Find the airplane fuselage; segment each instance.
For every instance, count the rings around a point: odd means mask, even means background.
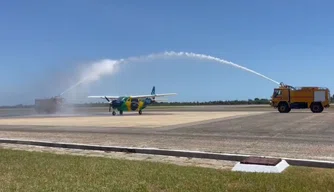
[[[118,111],[121,113],[125,111],[138,111],[141,115],[141,111],[147,107],[148,105],[152,104],[152,99],[148,98],[144,99],[139,99],[128,97],[125,97],[112,101],[111,106],[113,109]]]

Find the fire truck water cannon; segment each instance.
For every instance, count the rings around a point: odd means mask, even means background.
[[[329,89],[325,87],[317,87],[313,86],[303,87],[295,87],[281,83],[279,88],[275,88],[270,103],[271,107],[277,108],[280,113],[289,113],[293,109],[310,109],[314,113],[321,113],[326,108],[330,107],[330,102],[331,98]]]
[[[295,90],[295,87],[289,85],[285,85],[282,81],[280,84],[281,89],[282,88],[291,89]]]

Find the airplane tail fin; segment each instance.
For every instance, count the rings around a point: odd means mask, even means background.
[[[151,95],[155,95],[155,86],[153,86],[151,93]]]
[[[156,94],[155,91],[155,86],[153,86],[151,93],[151,95],[155,95]],[[155,97],[151,98],[154,100],[155,100]]]

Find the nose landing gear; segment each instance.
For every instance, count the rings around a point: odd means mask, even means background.
[[[114,112],[113,110],[112,115],[115,116],[116,114],[115,110]],[[122,115],[123,115],[123,111],[119,111],[119,114]]]

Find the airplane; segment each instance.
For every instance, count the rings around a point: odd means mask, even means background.
[[[88,96],[88,98],[98,98],[105,99],[108,101],[109,105],[109,111],[110,113],[112,108],[113,110],[112,115],[115,116],[116,114],[116,110],[120,112],[118,113],[122,116],[124,111],[138,111],[139,115],[143,114],[142,113],[142,110],[153,103],[159,101],[154,98],[159,97],[177,95],[177,93],[170,93],[156,94],[155,91],[155,86],[153,86],[152,90],[150,95],[143,95],[123,96]]]

